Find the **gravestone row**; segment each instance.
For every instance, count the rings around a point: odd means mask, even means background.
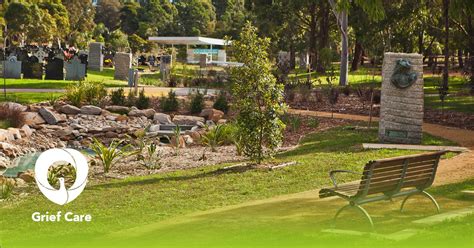
[[[16,56],[9,56],[6,61],[2,61],[2,73],[5,78],[9,78],[18,79],[22,78],[22,73],[24,79],[43,79],[43,64],[39,58],[33,55],[31,56],[24,57],[23,61],[19,61]],[[86,65],[76,56],[65,63],[63,59],[56,57],[49,59],[44,69],[45,79],[52,80],[74,80],[83,80],[86,75]]]

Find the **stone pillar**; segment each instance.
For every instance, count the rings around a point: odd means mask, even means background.
[[[103,44],[99,42],[94,42],[89,44],[88,66],[89,69],[97,71],[102,71],[103,69],[103,65],[104,57],[102,53]]]
[[[423,56],[419,54],[385,53],[384,57],[382,73],[382,86],[381,105],[379,129],[379,141],[385,143],[420,144],[422,140],[422,128],[424,112],[424,93],[423,89],[424,85],[423,74]]]
[[[195,62],[194,59],[195,61],[194,53],[194,49],[187,49],[187,63],[191,63]]]
[[[128,78],[129,70],[132,66],[132,54],[130,53],[119,53],[119,52],[115,54],[114,59],[115,70],[114,79],[117,80],[127,80]]]

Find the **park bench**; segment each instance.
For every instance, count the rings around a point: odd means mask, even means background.
[[[320,190],[319,194],[321,198],[337,196],[346,200],[350,203],[338,210],[334,218],[334,225],[341,212],[349,208],[355,208],[362,212],[369,221],[372,228],[375,228],[372,219],[365,209],[360,206],[371,202],[390,200],[397,197],[405,197],[401,205],[400,212],[403,208],[408,198],[414,195],[423,195],[430,199],[436,207],[438,214],[440,210],[439,206],[435,199],[428,193],[424,190],[431,186],[434,180],[440,158],[446,151],[440,152],[430,153],[370,161],[366,164],[362,173],[344,170],[335,170],[330,172],[330,178],[334,187]],[[336,180],[336,174],[343,173],[360,174],[362,178],[358,181],[339,185]]]

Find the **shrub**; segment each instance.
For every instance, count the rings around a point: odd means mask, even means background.
[[[201,112],[204,107],[204,95],[198,90],[197,89],[196,93],[192,94],[189,109],[191,114],[197,114],[201,113]]]
[[[2,126],[5,126],[2,128],[15,127],[19,128],[24,125],[25,122],[24,117],[21,110],[17,108],[12,108],[7,105],[0,105],[0,121]]]
[[[122,87],[116,90],[113,90],[110,95],[110,98],[113,105],[118,105],[122,106],[125,105],[126,101],[126,98],[124,93],[124,89]]]
[[[219,110],[224,111],[222,112],[227,113],[229,110],[229,106],[228,101],[226,95],[227,94],[223,91],[221,91],[218,96],[214,104],[213,103],[213,108]]]
[[[225,129],[223,125],[218,125],[212,128],[202,135],[201,140],[201,144],[210,147],[212,152],[217,152],[216,148],[224,143],[225,139],[224,133],[224,129]]]
[[[301,127],[302,123],[302,121],[300,117],[298,116],[286,114],[287,115],[282,116],[282,120],[289,129],[290,131],[295,132],[299,131]]]
[[[107,94],[107,91],[103,83],[99,82],[95,82],[83,81],[71,86],[66,89],[66,93],[65,95],[66,99],[76,106],[80,107],[83,103],[88,104],[96,105],[100,103],[104,99]]]
[[[145,91],[143,87],[140,91],[138,98],[135,105],[138,109],[145,109],[149,108],[150,104],[150,98],[145,95]]]
[[[351,94],[352,90],[350,86],[348,85],[344,86],[341,88],[342,93],[346,96],[349,96]]]
[[[143,156],[141,157],[142,163],[142,165],[148,169],[159,169],[161,166],[159,159],[160,161],[160,154],[158,153],[157,146],[155,143],[150,143],[152,144],[148,145],[145,156]]]
[[[7,199],[11,197],[14,187],[15,181],[12,179],[7,179],[0,182],[0,199]]]
[[[136,98],[137,92],[135,89],[130,89],[128,94],[127,96],[126,105],[130,107],[135,105],[135,104],[137,100],[137,96]]]
[[[92,143],[91,148],[95,153],[95,155],[101,162],[105,173],[108,173],[112,167],[114,161],[122,157],[130,155],[131,153],[126,150],[130,148],[130,145],[123,146],[124,141],[115,139],[111,142],[109,146],[104,145],[102,142],[94,138]]]
[[[170,90],[169,94],[168,92],[168,97],[163,97],[161,100],[161,106],[163,111],[166,112],[173,112],[178,110],[179,108],[179,104],[178,100],[174,91]]]

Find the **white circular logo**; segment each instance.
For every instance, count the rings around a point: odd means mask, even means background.
[[[88,170],[88,165],[87,160],[81,152],[73,149],[51,149],[42,153],[38,158],[35,165],[35,177],[37,185],[42,193],[50,200],[55,203],[60,205],[64,205],[76,199],[83,191],[86,185]],[[76,178],[74,184],[68,189],[65,188],[64,178],[59,178],[60,187],[59,190],[52,187],[48,181],[48,170],[50,166],[58,162],[66,162],[72,165],[76,170]]]

